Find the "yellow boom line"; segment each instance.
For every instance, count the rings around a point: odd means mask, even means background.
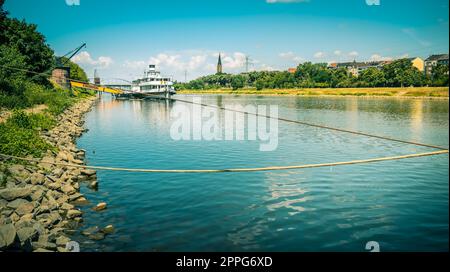
[[[329,167],[347,165],[351,165],[381,162],[414,158],[448,154],[449,150],[441,150],[437,151],[422,153],[384,157],[347,161],[311,164],[280,166],[270,166],[251,168],[239,168],[217,169],[147,169],[129,168],[81,165],[71,163],[49,162],[37,159],[27,158],[3,154],[0,154],[0,157],[3,157],[7,159],[13,159],[30,162],[53,165],[86,169],[100,170],[121,171],[130,172],[153,173],[212,173],[235,172],[251,172],[270,171],[314,168]]]
[[[97,91],[110,93],[115,94],[123,94],[124,92],[124,91],[117,89],[110,88],[88,83],[81,82],[75,81],[70,81],[71,86],[74,87],[88,89]]]

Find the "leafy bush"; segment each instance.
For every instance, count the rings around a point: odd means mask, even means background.
[[[44,141],[39,135],[37,131],[31,129],[27,129],[12,125],[7,122],[7,123],[0,124],[0,153],[5,154],[19,156],[24,156],[31,155],[35,157],[39,157],[48,150],[53,148],[50,144]]]
[[[30,117],[23,111],[19,110],[15,110],[12,115],[7,121],[8,124],[15,127],[27,129],[32,129],[32,123]]]
[[[56,125],[56,121],[54,117],[48,114],[40,113],[38,114],[33,114],[29,115],[29,120],[33,129],[42,130],[49,130],[52,128]]]

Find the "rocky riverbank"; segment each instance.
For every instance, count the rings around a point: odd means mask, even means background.
[[[70,240],[69,236],[79,227],[83,220],[80,206],[89,204],[88,200],[80,193],[80,185],[85,183],[93,189],[97,188],[96,171],[74,167],[58,166],[50,163],[66,163],[84,165],[85,151],[76,148],[75,141],[85,130],[83,126],[84,122],[83,117],[95,102],[95,98],[91,97],[82,100],[63,112],[58,118],[58,124],[52,130],[41,132],[41,136],[53,146],[54,150],[49,151],[39,161],[22,164],[11,164],[7,161],[0,161],[0,181],[3,181],[4,187],[0,189],[0,251],[33,251],[40,252],[55,251],[62,252],[66,251],[66,246]],[[104,230],[101,229],[93,235],[97,236],[111,232],[112,225]]]

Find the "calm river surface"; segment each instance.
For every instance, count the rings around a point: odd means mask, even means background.
[[[90,241],[80,235],[73,237],[80,241],[82,251],[365,251],[366,241],[378,241],[382,251],[448,251],[449,215],[449,155],[437,156],[367,164],[309,169],[266,172],[198,174],[137,173],[98,171],[99,190],[95,192],[83,187],[82,191],[91,202],[91,206],[83,207],[85,224],[80,230],[92,226],[114,225],[117,231],[101,241]],[[180,102],[169,103],[153,100],[113,100],[108,96],[104,96],[86,117],[86,127],[90,130],[78,140],[78,146],[87,150],[87,164],[92,165],[137,168],[184,169],[210,169],[292,165],[343,161],[432,151],[432,149],[288,123],[279,122],[279,142],[276,151],[260,152],[258,141],[175,141],[170,136],[170,127],[174,118],[170,118],[170,110]],[[384,98],[338,98],[211,95],[203,95],[202,103],[227,107],[234,104],[249,105],[278,105],[279,116],[299,120],[443,146],[449,146],[449,100],[396,99]],[[99,202],[108,202],[108,209],[102,212],[93,212],[89,208]],[[176,98],[190,100],[199,96],[177,95]]]

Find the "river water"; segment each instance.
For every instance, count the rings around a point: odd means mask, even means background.
[[[91,202],[91,206],[82,207],[85,222],[80,231],[87,227],[113,225],[117,230],[102,241],[90,241],[81,235],[74,235],[73,239],[80,241],[81,251],[364,251],[367,241],[378,241],[381,251],[448,251],[449,215],[449,155],[436,156],[366,164],[296,170],[241,173],[176,174],[170,173],[139,173],[98,171],[99,190],[95,192],[83,187],[82,191]],[[252,140],[234,141],[176,141],[171,138],[170,129],[174,119],[170,114],[171,109],[184,102],[168,102],[160,100],[115,100],[108,96],[104,96],[86,117],[86,127],[90,130],[78,140],[78,147],[87,150],[87,164],[94,165],[133,168],[180,169],[213,169],[292,165],[344,161],[433,151],[432,149],[289,123],[279,122],[278,146],[274,151],[264,152],[259,151],[261,142]],[[202,95],[202,103],[227,107],[234,105],[277,105],[281,117],[444,146],[449,145],[449,100],[398,99],[394,98],[314,97]],[[90,207],[99,202],[108,202],[108,208],[101,212],[90,211]],[[201,96],[177,95],[179,99],[192,100]],[[185,104],[186,115],[190,112],[192,105]]]

